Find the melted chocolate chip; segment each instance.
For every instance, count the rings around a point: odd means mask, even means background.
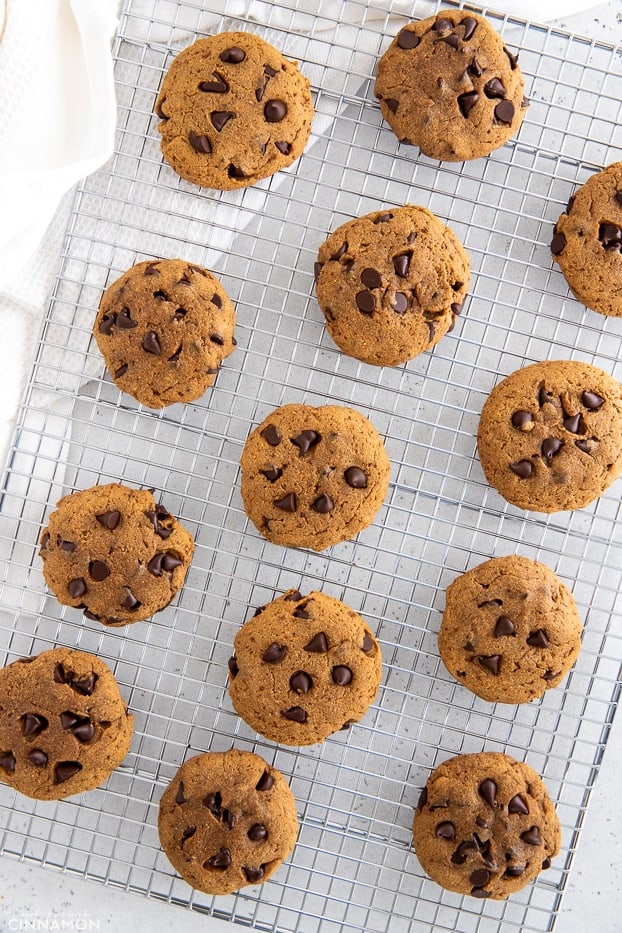
[[[340,686],[344,686],[348,685],[352,682],[353,676],[351,669],[344,665],[338,665],[333,668],[331,674],[333,682]]]
[[[399,106],[399,100],[394,98],[386,98],[385,103],[389,109],[392,113],[396,113]]]
[[[551,866],[552,862],[550,857],[546,857],[542,863],[542,870],[548,870]]]
[[[182,838],[181,840],[182,848],[185,841],[193,836],[196,832],[196,825],[185,827],[182,833]]]
[[[515,635],[515,628],[513,623],[509,617],[505,615],[501,615],[497,620],[494,631],[494,636],[497,638],[505,636],[511,636]]]
[[[395,311],[400,315],[405,313],[407,309],[408,305],[408,299],[407,295],[402,292],[396,292],[394,297],[394,301],[392,306]]]
[[[362,651],[366,653],[370,652],[374,647],[374,642],[371,636],[366,632],[365,632],[361,648]]]
[[[262,656],[263,661],[270,663],[280,663],[285,656],[287,650],[286,646],[281,645],[273,641],[264,652]]]
[[[622,248],[622,228],[616,224],[608,223],[600,223],[599,228],[598,237],[604,249],[608,251],[620,251]]]
[[[477,21],[472,17],[466,17],[460,21],[459,25],[464,27],[463,41],[468,41],[473,35],[477,27]]]
[[[273,467],[268,469],[258,471],[263,475],[271,482],[274,482],[278,479],[283,475],[283,470],[279,468]]]
[[[303,671],[296,671],[290,678],[289,684],[291,689],[298,694],[306,694],[312,689],[313,683],[311,676]]]
[[[518,794],[511,798],[508,804],[508,814],[521,814],[526,815],[530,812],[528,806],[524,799],[521,795]]]
[[[129,588],[126,587],[126,595],[124,599],[120,602],[121,607],[129,611],[137,611],[142,604],[134,595]]]
[[[515,112],[514,104],[508,100],[502,100],[494,109],[494,114],[495,120],[499,123],[507,125],[511,125]]]
[[[346,482],[350,487],[358,489],[367,487],[367,477],[364,471],[358,467],[350,467],[345,471],[344,476]]]
[[[116,321],[116,314],[112,313],[107,313],[103,315],[103,316],[99,326],[99,332],[105,335],[110,335],[113,327]]]
[[[161,356],[161,346],[157,335],[154,331],[150,331],[144,336],[142,343],[142,347],[145,352],[157,356]]]
[[[285,601],[299,602],[303,598],[301,593],[297,590],[295,590],[283,597]]]
[[[301,456],[305,454],[321,440],[321,435],[313,430],[303,430],[299,435],[291,439],[292,443],[299,447]]]
[[[230,673],[233,679],[239,673],[239,669],[235,655],[232,655],[228,660],[228,669]]]
[[[493,99],[498,98],[503,100],[506,96],[506,90],[500,79],[495,77],[489,80],[484,86],[484,92],[487,97]]]
[[[182,560],[172,551],[157,552],[148,563],[147,568],[150,573],[157,577],[161,576],[163,571],[170,572],[182,564]]]
[[[413,30],[405,28],[400,31],[397,37],[397,45],[404,50],[410,50],[415,48],[420,44],[420,39]]]
[[[363,270],[360,277],[361,281],[367,288],[372,289],[381,287],[382,283],[382,279],[380,274],[376,269],[367,267]]]
[[[294,706],[286,710],[281,710],[281,716],[287,719],[301,724],[307,722],[307,714],[305,710],[298,706]]]
[[[264,116],[267,122],[272,123],[281,122],[285,117],[287,113],[287,108],[284,102],[277,100],[269,100],[264,107]]]
[[[297,507],[297,501],[295,493],[291,492],[278,500],[274,501],[274,505],[281,510],[291,513],[295,512]]]
[[[563,423],[564,427],[571,433],[577,434],[580,433],[584,433],[581,429],[581,417],[580,413],[575,415],[564,418]]]
[[[512,53],[504,46],[503,50],[507,56],[510,62],[511,67],[512,71],[516,69],[518,61],[518,56]]]
[[[63,783],[82,770],[83,765],[75,761],[63,761],[57,763],[54,769],[55,780],[54,783],[57,784]]]
[[[555,232],[551,241],[550,247],[552,254],[556,256],[561,254],[567,243],[566,236],[562,233]]]
[[[211,342],[222,347],[225,343],[225,340],[223,336],[217,333],[212,333],[209,338]]]
[[[222,804],[222,798],[220,792],[216,791],[207,795],[203,800],[203,805],[218,819],[220,820]]]
[[[477,887],[473,887],[470,892],[471,896],[483,899],[491,897],[491,892],[483,888]]]
[[[267,443],[273,446],[278,446],[282,439],[275,426],[271,424],[261,431],[261,435]]]
[[[121,329],[132,329],[137,326],[137,322],[132,319],[129,308],[125,307],[117,314],[116,325]]]
[[[534,420],[532,414],[525,410],[518,410],[513,413],[511,420],[513,426],[520,430],[525,430],[529,425],[533,425]]]
[[[540,648],[547,648],[550,643],[548,637],[543,629],[538,629],[530,634],[526,640],[528,645]]]
[[[235,114],[230,111],[213,111],[210,115],[210,119],[217,132],[221,132],[227,123],[231,120],[235,118]]]
[[[230,867],[232,859],[230,851],[228,848],[222,847],[217,853],[204,862],[203,868],[218,870],[225,870]]]
[[[122,364],[114,373],[114,377],[118,379],[125,375],[128,369],[128,364]]]
[[[359,310],[360,311],[365,314],[369,314],[373,313],[375,306],[375,297],[368,291],[359,291],[355,297],[356,304]]]
[[[38,767],[45,767],[48,762],[48,755],[43,751],[39,749],[33,749],[29,754],[29,758],[32,763]]]
[[[119,523],[121,517],[120,512],[116,510],[108,511],[95,515],[97,521],[109,530],[115,530]]]
[[[481,782],[478,788],[478,792],[488,805],[494,808],[496,805],[497,786],[494,780],[489,778]]]
[[[77,578],[72,580],[68,584],[68,591],[71,598],[76,599],[85,594],[87,589],[86,584],[83,578]]]
[[[470,91],[463,94],[459,95],[457,99],[459,108],[461,113],[464,118],[468,118],[470,112],[479,99],[479,94],[475,91]]]
[[[24,737],[33,737],[38,735],[48,727],[49,723],[46,717],[40,714],[26,713],[21,717],[23,733]]]
[[[490,879],[490,872],[486,869],[475,869],[469,876],[469,882],[476,887],[482,887],[487,884]]]
[[[221,61],[233,64],[238,64],[244,61],[246,57],[244,50],[238,47],[232,47],[223,51],[220,55]]]
[[[481,666],[490,671],[494,676],[498,675],[500,667],[501,659],[501,655],[495,655],[491,656],[479,656],[477,660]]]
[[[256,786],[256,790],[260,792],[270,790],[274,784],[274,780],[271,774],[265,769]]]
[[[439,33],[446,32],[452,29],[454,25],[451,19],[443,17],[439,17],[435,22],[432,27],[433,30]]]
[[[0,752],[0,767],[4,769],[8,773],[14,773],[15,769],[16,761],[15,757],[12,752],[8,751]]]
[[[472,63],[468,66],[467,71],[468,74],[474,77],[479,77],[483,74],[483,70],[475,58]]]
[[[412,256],[411,252],[407,252],[394,256],[393,263],[394,270],[397,276],[403,278],[407,277],[409,271],[410,263]]]
[[[536,846],[541,845],[542,841],[540,835],[539,830],[537,826],[533,826],[524,832],[520,836],[521,840],[530,845]]]
[[[96,560],[91,562],[89,565],[89,574],[96,582],[101,582],[107,578],[110,574],[110,570],[107,564],[103,561]]]
[[[504,873],[504,877],[519,877],[523,874],[525,870],[525,866],[509,866]]]
[[[547,438],[542,442],[541,449],[542,456],[546,459],[549,460],[559,453],[563,446],[563,441],[557,438]]]
[[[454,824],[449,821],[443,821],[437,825],[435,832],[437,837],[443,839],[453,841],[456,837],[456,830]]]
[[[76,550],[77,546],[75,543],[66,540],[60,539],[58,541],[58,545],[60,549],[68,553],[72,553]]]
[[[333,510],[334,504],[329,495],[323,493],[312,502],[311,506],[313,510],[321,514],[328,514]]]
[[[289,155],[291,151],[291,144],[286,141],[276,141],[275,144],[276,148],[284,155]]]
[[[260,822],[251,826],[247,833],[248,838],[252,841],[257,842],[266,840],[268,837],[268,831],[266,826]]]
[[[206,81],[200,82],[198,86],[200,91],[214,93],[226,93],[229,89],[229,85],[222,75],[215,71],[211,75],[216,79],[213,81]]]
[[[243,867],[243,871],[248,882],[251,883],[257,883],[261,881],[264,877],[265,873],[265,869],[263,865],[256,869],[248,867]]]
[[[524,459],[510,464],[510,469],[518,476],[523,479],[531,477],[533,473],[533,464],[528,460]]]
[[[342,245],[330,258],[331,261],[336,261],[340,260],[342,256],[346,253],[348,249],[348,244],[346,240]]]
[[[304,649],[309,652],[316,653],[324,653],[328,652],[328,643],[327,638],[324,632],[318,632],[304,647]]]
[[[582,394],[581,399],[584,406],[590,410],[597,410],[601,407],[605,400],[601,396],[594,392],[588,391],[584,391]]]

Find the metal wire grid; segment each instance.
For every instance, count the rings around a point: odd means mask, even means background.
[[[111,664],[137,721],[131,754],[102,788],[69,801],[40,804],[0,787],[1,851],[266,930],[473,931],[552,929],[619,692],[621,646],[611,623],[621,608],[622,547],[617,486],[581,512],[544,517],[509,507],[484,481],[474,448],[477,419],[485,397],[499,378],[526,363],[556,357],[588,360],[621,378],[622,323],[587,312],[572,300],[547,251],[552,225],[575,186],[615,157],[621,143],[622,64],[616,49],[489,13],[512,48],[519,47],[532,105],[518,138],[484,161],[441,166],[399,145],[381,118],[371,93],[375,62],[401,24],[373,4],[343,3],[341,25],[305,15],[302,5],[251,3],[249,18],[208,18],[198,1],[129,3],[115,46],[119,117],[118,144],[111,164],[81,185],[11,454],[0,516],[2,537],[0,635],[5,662],[63,643],[95,653]],[[199,33],[235,27],[258,32],[300,61],[312,81],[317,115],[311,145],[292,169],[241,193],[203,192],[177,178],[161,159],[152,104],[172,53]],[[326,233],[353,215],[409,201],[424,204],[451,224],[470,252],[474,274],[472,297],[458,327],[431,353],[395,369],[374,369],[340,354],[327,336],[312,292],[312,261]],[[254,608],[290,587],[328,591],[360,611],[379,635],[385,664],[381,692],[364,722],[312,749],[281,748],[254,735],[234,714],[225,691],[226,664],[238,626]],[[273,407],[291,401],[349,403],[369,416],[384,437],[393,466],[389,496],[375,523],[356,539],[318,555],[268,544],[248,523],[239,497],[237,469],[244,438]],[[564,832],[564,850],[550,871],[506,903],[476,901],[446,892],[424,877],[410,848],[412,808],[431,769],[450,754],[486,749],[506,751],[539,770],[556,802]],[[63,492],[113,480],[153,487],[196,536],[197,551],[183,591],[174,605],[148,623],[109,632],[59,606],[46,592],[36,554],[39,532],[52,505]],[[446,586],[457,574],[491,556],[516,552],[543,560],[572,586],[585,627],[581,656],[564,685],[530,706],[491,706],[454,683],[439,662],[436,639]],[[178,255],[215,269],[238,307],[238,347],[203,400],[155,413],[139,406],[110,383],[89,334],[103,288],[137,260]],[[155,821],[160,794],[181,762],[197,752],[232,746],[258,751],[287,776],[298,801],[301,831],[294,854],[271,882],[226,898],[210,899],[178,880],[159,848]]]

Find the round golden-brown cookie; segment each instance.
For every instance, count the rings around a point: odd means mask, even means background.
[[[49,517],[47,526],[41,534],[41,553],[45,581],[60,603],[82,609],[87,617],[109,626],[120,626],[146,619],[169,604],[183,584],[194,550],[193,537],[163,506],[155,502],[152,490],[137,490],[115,483],[90,488],[63,497]]]
[[[378,644],[361,617],[337,599],[315,591],[304,597],[298,591],[290,590],[283,596],[257,610],[254,616],[242,626],[235,639],[235,654],[229,661],[229,691],[235,711],[255,730],[273,741],[289,745],[308,745],[322,741],[329,735],[359,720],[371,704],[378,690],[381,674],[381,653]]]
[[[362,414],[344,406],[323,406],[316,408],[299,404],[289,404],[273,411],[249,436],[243,450],[241,460],[242,475],[241,492],[247,514],[264,537],[277,544],[321,550],[353,537],[372,522],[386,495],[389,480],[390,464],[381,438],[371,423]]]
[[[293,849],[298,831],[298,822],[293,794],[283,776],[256,754],[233,749],[227,752],[205,753],[191,758],[182,765],[160,799],[158,829],[162,847],[176,871],[193,887],[206,893],[217,895],[229,894],[248,884],[257,884],[267,880]]]
[[[31,658],[20,659],[0,670],[0,779],[25,795],[42,800],[60,799],[98,787],[121,762],[129,750],[133,729],[133,716],[128,713],[113,673],[102,661],[89,653],[58,647]]]
[[[477,444],[481,463],[487,479],[508,501],[520,508],[549,512],[581,508],[602,494],[622,471],[622,386],[603,370],[583,362],[562,360],[537,363],[514,372],[495,387],[484,405],[479,424]]]
[[[589,308],[607,316],[622,316],[622,162],[617,162],[591,177],[570,199],[565,212],[561,214],[555,226],[551,246],[552,257],[559,265],[575,297]]]
[[[546,565],[520,556],[507,556],[486,561],[457,578],[447,590],[446,605],[439,634],[439,653],[449,672],[469,690],[488,701],[506,703],[523,703],[542,696],[545,691],[559,684],[575,662],[580,649],[582,628],[572,593]]]
[[[524,95],[524,80],[515,55],[504,46],[502,38],[483,17],[459,10],[444,10],[437,15],[406,26],[397,35],[379,62],[374,94],[379,99],[382,113],[401,142],[419,146],[422,152],[432,158],[449,161],[469,160],[487,155],[517,133],[529,104]]]
[[[142,262],[134,266],[107,288],[102,298],[93,331],[96,342],[116,385],[150,408],[160,408],[178,402],[189,402],[198,398],[214,383],[221,363],[234,349],[235,308],[219,282],[208,270],[176,258]]]
[[[504,754],[494,751],[456,756],[442,763],[431,775],[415,809],[413,831],[416,855],[423,868],[433,880],[448,890],[480,898],[504,899],[533,881],[542,869],[546,869],[560,848],[561,828],[554,806],[542,780],[531,767]]]
[[[379,211],[348,221],[332,233],[320,248],[315,268],[317,296],[329,333],[342,351],[367,363],[385,366],[398,365],[435,346],[453,326],[466,298],[470,277],[469,258],[456,236],[430,210],[414,205]]]
[[[162,122],[158,124],[163,155],[175,171],[184,178],[201,186],[225,190],[248,186],[290,165],[300,156],[308,140],[314,111],[308,81],[298,70],[297,63],[289,61],[274,47],[257,36],[246,32],[226,32],[197,40],[177,56],[164,78],[155,109]]]

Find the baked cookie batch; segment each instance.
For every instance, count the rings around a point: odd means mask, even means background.
[[[454,233],[426,208],[404,204],[351,219],[327,235],[314,266],[316,294],[329,333],[342,352],[374,366],[397,366],[434,347],[453,326],[466,301],[470,279],[469,257]],[[314,111],[308,79],[275,48],[250,32],[231,32],[200,39],[177,56],[163,80],[156,104],[163,157],[183,179],[224,191],[251,185],[296,161],[308,141]],[[312,745],[360,720],[373,702],[381,681],[381,649],[367,623],[352,609],[325,593],[288,590],[241,625],[228,666],[228,690],[233,707],[251,728],[272,741],[294,746]],[[526,366],[497,384],[483,408],[476,444],[488,483],[517,508],[548,512],[585,507],[622,473],[622,388],[608,373],[585,363],[559,359]],[[241,459],[241,493],[246,513],[261,534],[276,545],[322,550],[354,537],[374,521],[387,495],[391,466],[381,437],[365,416],[345,406],[288,404],[270,413],[246,440]],[[528,106],[518,60],[484,18],[453,9],[402,28],[378,63],[375,91],[381,111],[398,138],[433,158],[450,161],[481,158],[519,131]],[[414,808],[413,841],[421,866],[440,886],[476,898],[503,899],[534,879],[560,850],[560,824],[545,786],[530,766],[501,753],[483,752],[450,758],[433,771]],[[183,585],[195,550],[192,534],[148,491],[111,483],[66,495],[51,514],[39,540],[44,578],[59,602],[108,627],[146,620],[169,604]],[[524,704],[561,684],[579,654],[582,628],[572,594],[547,566],[517,555],[487,560],[450,584],[437,643],[444,665],[460,685],[488,702]],[[96,787],[119,765],[129,749],[133,724],[111,670],[89,653],[59,648],[13,662],[0,671],[0,780],[39,800],[59,799]],[[94,322],[93,335],[115,385],[151,409],[197,400],[213,385],[220,367],[235,348],[235,307],[213,273],[184,259],[155,259],[139,262],[106,289]],[[283,776],[256,754],[233,749],[197,755],[183,763],[161,798],[158,825],[161,843],[174,868],[193,886],[210,894],[227,894],[268,879],[294,848],[298,827],[295,800]],[[556,224],[550,249],[576,297],[601,314],[622,316],[622,233],[622,167],[621,162],[594,176],[574,195]]]

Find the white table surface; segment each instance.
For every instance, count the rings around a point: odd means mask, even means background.
[[[140,933],[153,930],[159,933],[234,933],[232,925],[136,895],[130,894],[3,857],[0,861],[0,931],[86,929],[124,933]],[[620,819],[620,775],[622,771],[622,719],[619,715],[613,728],[588,811],[560,917],[555,928],[556,933],[620,933],[622,926],[620,899],[622,884],[622,827]],[[578,34],[609,42],[622,43],[622,0],[611,0],[584,13],[556,21],[557,25]]]

